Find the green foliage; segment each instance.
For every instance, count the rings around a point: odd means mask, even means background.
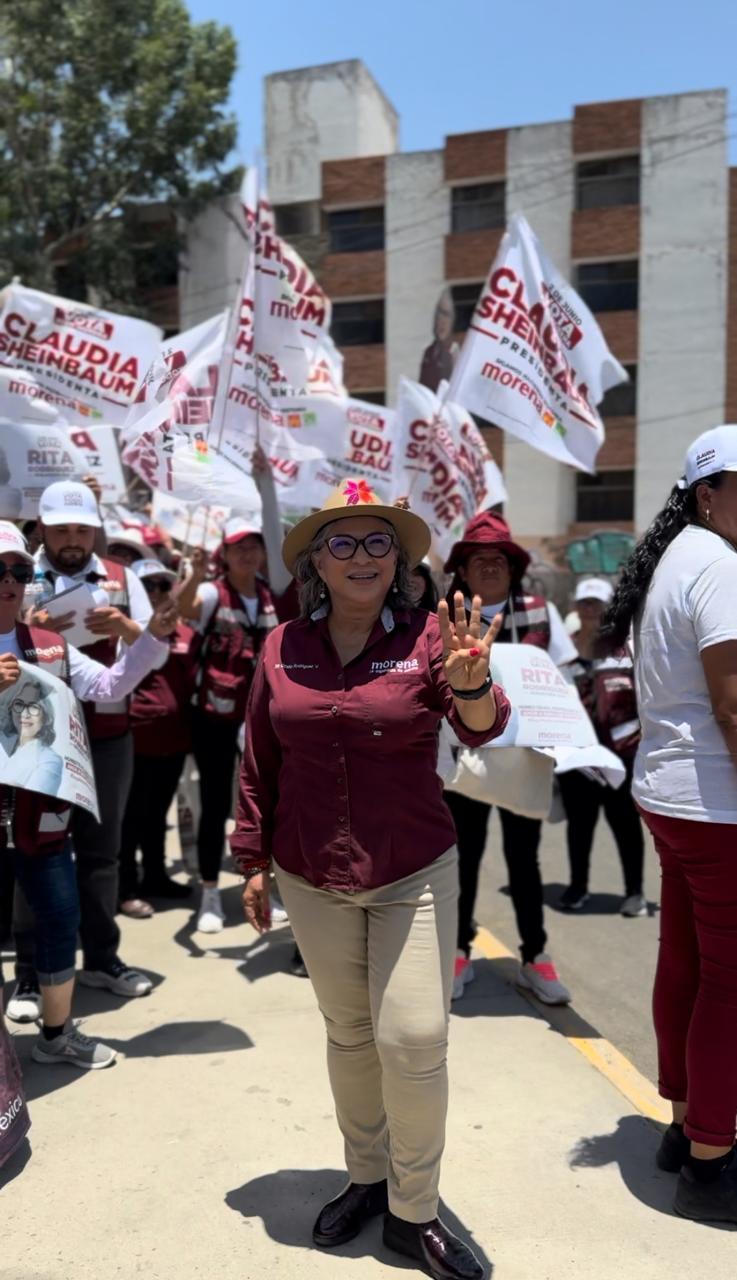
[[[210,198],[233,187],[233,177],[220,172],[235,143],[235,121],[224,109],[236,63],[236,44],[231,31],[212,22],[193,24],[182,0],[24,0],[24,4],[0,3],[0,284],[17,273],[28,284],[82,298],[91,294],[99,303],[141,312],[141,283],[155,278],[158,253],[171,255],[178,242],[177,216],[190,216]],[[162,201],[159,215],[142,205]]]

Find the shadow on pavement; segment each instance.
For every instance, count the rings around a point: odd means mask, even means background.
[[[103,988],[93,988],[84,986],[78,980],[75,986],[72,1010],[73,1019],[90,1017],[100,1013],[108,1013],[116,1011],[127,1002],[127,998],[118,996]],[[137,965],[132,965],[136,970],[150,979],[153,985],[153,991],[160,987],[166,980],[164,975]],[[146,1000],[148,996],[134,998]]]
[[[312,1243],[311,1234],[316,1217],[324,1204],[339,1194],[347,1184],[347,1175],[332,1169],[309,1170],[299,1169],[283,1169],[257,1178],[225,1194],[226,1205],[247,1219],[260,1218],[269,1237],[281,1245],[299,1248],[311,1248],[331,1256],[353,1258],[373,1256],[385,1266],[418,1272],[417,1262],[384,1248],[381,1235],[383,1223],[381,1217],[368,1224],[359,1237],[347,1244],[328,1251],[317,1250]],[[440,1215],[448,1227],[471,1247],[490,1275],[493,1266],[481,1247],[464,1225],[445,1204],[441,1204]]]
[[[23,1172],[31,1157],[32,1151],[30,1140],[26,1137],[12,1156],[0,1170],[0,1191]]]
[[[173,941],[188,953],[191,958],[211,958],[242,962],[239,968],[248,978],[265,976],[287,968],[287,954],[283,945],[295,946],[291,929],[287,926],[273,930],[264,937],[257,937],[252,943],[229,946],[220,944],[218,940],[224,934],[208,935],[199,934],[194,927],[196,921],[194,916],[174,933]]]
[[[624,898],[624,890],[621,895],[592,891],[588,901],[580,911],[572,912],[559,904],[561,896],[568,886],[560,883],[550,882],[544,886],[544,900],[546,907],[566,916],[571,917],[597,915],[619,915]],[[648,901],[648,911],[651,918],[659,912],[659,903]]]
[[[122,1053],[128,1058],[143,1058],[223,1053],[252,1048],[254,1043],[243,1030],[221,1021],[187,1021],[166,1023],[125,1040],[120,1040],[104,1037],[106,1043]]]

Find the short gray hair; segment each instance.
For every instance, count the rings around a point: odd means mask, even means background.
[[[326,586],[320,577],[313,563],[312,556],[326,543],[328,525],[320,529],[309,545],[297,557],[294,568],[294,576],[298,585],[300,609],[301,617],[310,618],[314,612],[325,606],[330,609],[330,597]],[[392,608],[413,608],[410,577],[411,567],[406,551],[397,539],[397,562],[394,582],[386,598],[386,603]]]

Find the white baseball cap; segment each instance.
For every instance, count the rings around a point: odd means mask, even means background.
[[[96,499],[87,485],[78,482],[66,481],[59,481],[48,486],[41,495],[39,506],[39,517],[45,526],[55,526],[67,524],[78,524],[101,529],[102,524]]]
[[[227,520],[224,527],[223,540],[226,545],[231,545],[250,535],[262,538],[262,531],[256,528],[242,517],[236,516]]]
[[[613,585],[604,578],[591,577],[582,580],[577,584],[574,598],[576,602],[591,599],[595,599],[607,604],[611,601],[614,593]]]
[[[159,560],[152,558],[137,560],[131,567],[131,571],[140,579],[156,576],[159,577],[163,576],[172,581],[176,581],[177,574],[162,564]]]
[[[142,531],[135,527],[127,527],[118,521],[108,520],[103,523],[108,544],[120,544],[140,552],[143,556],[147,550]]]
[[[9,521],[0,521],[0,558],[7,554],[13,553],[19,555],[30,564],[34,565],[34,560],[27,548],[26,541],[19,529]]]
[[[724,424],[704,432],[692,443],[687,452],[685,462],[685,487],[689,488],[699,480],[724,471],[737,471],[737,424]]]

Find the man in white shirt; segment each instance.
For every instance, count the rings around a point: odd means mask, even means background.
[[[86,985],[105,988],[123,997],[148,995],[153,985],[148,977],[123,963],[119,957],[120,931],[115,918],[118,907],[120,830],[133,772],[133,741],[128,720],[127,698],[115,703],[86,703],[85,710],[100,811],[100,823],[82,809],[75,813],[73,833],[80,898],[83,965],[79,980]],[[46,604],[55,595],[85,581],[107,592],[110,604],[94,609],[86,618],[88,629],[100,639],[95,643],[80,650],[109,668],[115,664],[121,645],[133,645],[153,614],[149,598],[138,578],[128,568],[97,556],[93,547],[102,522],[95,497],[84,483],[58,482],[48,486],[40,498],[39,516],[44,542],[35,558],[38,572],[48,587]],[[19,934],[19,976],[33,967],[28,946],[27,922],[20,908],[15,921]],[[49,619],[42,607],[32,621],[62,634],[71,624],[71,617]]]

